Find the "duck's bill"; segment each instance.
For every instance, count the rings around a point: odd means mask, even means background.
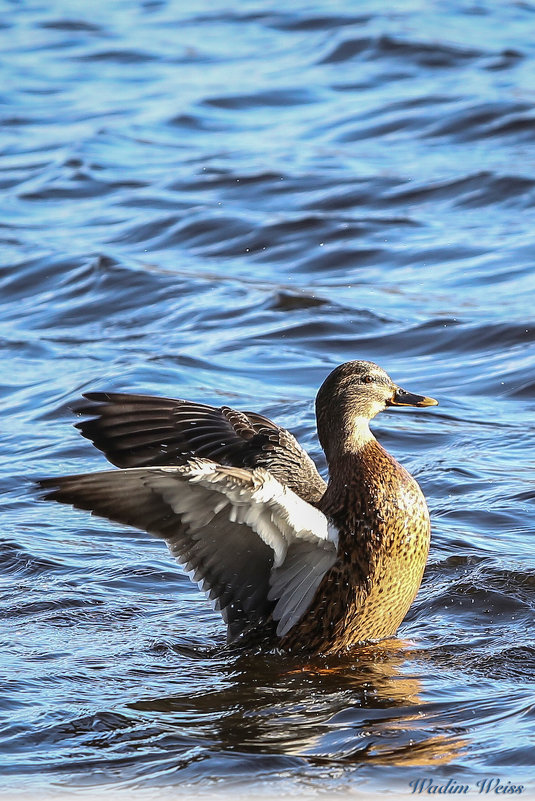
[[[393,396],[386,404],[390,406],[402,406],[425,407],[438,405],[438,401],[436,399],[426,396],[417,395],[406,391],[398,387]]]

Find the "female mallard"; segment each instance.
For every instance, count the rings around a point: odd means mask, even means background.
[[[395,635],[420,585],[429,549],[430,523],[425,499],[417,483],[376,440],[367,425],[373,417],[388,406],[432,406],[438,401],[410,393],[398,387],[378,365],[365,361],[351,361],[336,368],[321,386],[316,401],[318,437],[328,460],[329,480],[326,486],[309,457],[290,433],[261,415],[166,398],[110,393],[91,393],[78,411],[91,417],[76,426],[121,470],[41,480],[46,496],[118,522],[133,525],[165,539],[170,551],[214,602],[227,624],[229,640],[264,637],[282,649],[320,653],[335,652],[357,643]]]

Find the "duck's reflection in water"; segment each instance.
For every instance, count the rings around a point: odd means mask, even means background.
[[[240,655],[225,668],[218,664],[222,685],[218,689],[190,696],[178,695],[135,702],[130,708],[183,733],[195,737],[199,746],[202,740],[210,750],[246,754],[298,757],[311,764],[343,765],[362,762],[402,766],[418,766],[445,764],[454,759],[469,741],[459,735],[463,728],[452,718],[450,704],[424,704],[420,698],[420,679],[411,673],[410,650],[403,641],[392,639],[373,646],[356,648],[342,656],[304,661],[293,657],[269,654]]]

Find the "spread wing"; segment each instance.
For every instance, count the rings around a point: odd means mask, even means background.
[[[228,625],[229,638],[233,639],[249,629],[273,620],[277,622],[277,635],[282,636],[299,621],[308,608],[323,577],[336,560],[337,530],[321,511],[304,501],[262,468],[251,470],[221,466],[207,460],[195,459],[188,464],[174,467],[146,467],[47,479],[39,482],[46,498],[66,503],[112,520],[146,530],[165,540],[171,552],[215,603]]]
[[[276,478],[308,502],[317,504],[325,492],[326,484],[320,476],[313,461],[288,431],[277,426],[267,418],[255,413],[237,411],[225,406],[219,408],[183,400],[128,394],[96,392],[85,394],[86,400],[75,407],[75,411],[90,418],[77,424],[77,428],[103,452],[111,463],[122,468],[157,466],[183,465],[196,457],[210,459],[227,466],[246,468],[265,467]]]

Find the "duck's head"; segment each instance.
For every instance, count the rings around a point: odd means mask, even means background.
[[[416,407],[424,407],[438,405],[437,401],[430,397],[414,394],[399,387],[382,368],[373,362],[358,360],[342,364],[330,373],[320,388],[316,400],[316,410],[319,438],[324,450],[328,454],[330,442],[333,438],[347,437],[361,439],[369,433],[368,422],[387,407],[411,406]]]

